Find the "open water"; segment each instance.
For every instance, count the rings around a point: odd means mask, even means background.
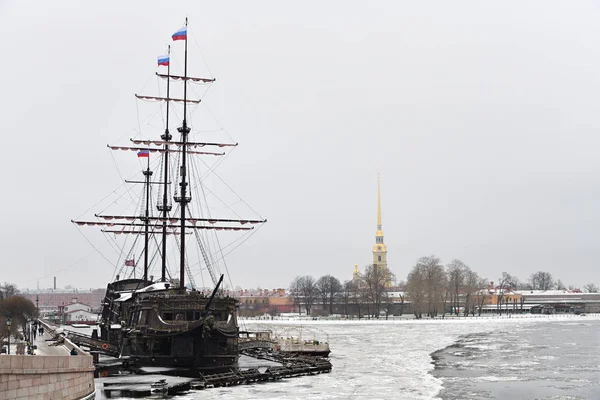
[[[177,400],[213,399],[252,400],[279,399],[296,400],[319,399],[380,399],[384,400],[455,399],[544,399],[551,400],[600,399],[600,316],[553,316],[537,318],[485,319],[466,320],[332,321],[269,321],[270,324],[285,325],[296,324],[315,325],[329,334],[333,370],[330,374],[286,379],[277,382],[194,391],[173,398]],[[245,328],[252,329],[252,323],[246,323]],[[104,398],[100,390],[97,398]]]

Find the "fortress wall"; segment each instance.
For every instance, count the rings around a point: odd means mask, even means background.
[[[59,356],[5,355],[0,355],[0,399],[34,399],[69,400],[85,398],[95,392],[94,381],[94,368],[91,356],[87,355],[69,356],[71,355]]]

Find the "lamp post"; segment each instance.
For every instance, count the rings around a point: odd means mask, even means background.
[[[8,355],[10,355],[10,330],[12,322],[11,318],[7,318],[6,322],[8,330]]]

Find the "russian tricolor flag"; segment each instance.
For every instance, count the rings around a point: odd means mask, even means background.
[[[137,154],[138,157],[149,157],[149,150],[147,149],[141,149],[143,150],[139,150]]]
[[[186,40],[187,38],[187,26],[184,26],[181,28],[171,36],[174,41],[181,40]]]
[[[169,55],[162,55],[157,57],[158,66],[169,66],[170,59]]]

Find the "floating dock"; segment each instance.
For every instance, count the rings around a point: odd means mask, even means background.
[[[161,379],[166,380],[166,390],[170,396],[191,390],[202,390],[212,388],[256,383],[280,380],[280,379],[331,372],[332,366],[329,360],[321,357],[299,356],[293,357],[284,353],[258,349],[244,350],[242,353],[250,357],[268,361],[268,365],[249,368],[241,368],[224,373],[206,374],[200,374],[199,378],[193,378],[176,376],[151,374],[145,375],[131,375],[98,379],[98,389],[102,390],[107,398],[120,397],[146,397],[151,395],[151,385]]]

